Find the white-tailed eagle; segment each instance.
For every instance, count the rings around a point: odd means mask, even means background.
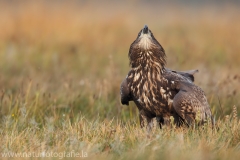
[[[144,119],[146,119],[149,127],[151,125],[152,119],[156,117],[159,123],[160,127],[165,124],[169,124],[171,115],[174,119],[174,123],[178,126],[185,124],[190,125],[197,120],[202,124],[209,119],[212,119],[211,111],[205,95],[202,89],[193,83],[194,79],[193,74],[198,70],[194,70],[182,72],[174,71],[166,68],[166,56],[163,48],[153,35],[146,25],[139,33],[135,41],[131,44],[128,56],[129,56],[131,69],[126,77],[123,81],[120,88],[121,96],[121,104],[128,105],[130,101],[134,101],[139,110],[140,123],[141,127],[145,126]]]

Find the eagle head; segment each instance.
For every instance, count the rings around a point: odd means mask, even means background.
[[[135,41],[131,44],[129,52],[130,65],[133,67],[136,67],[140,65],[144,66],[148,62],[154,62],[159,63],[163,68],[166,62],[166,57],[165,52],[163,48],[160,44],[155,38],[153,34],[146,24],[143,29],[141,29]]]
[[[147,50],[153,45],[157,42],[156,41],[151,31],[152,30],[149,30],[147,25],[145,25],[143,29],[140,31],[136,40],[138,41],[138,44],[140,48]]]

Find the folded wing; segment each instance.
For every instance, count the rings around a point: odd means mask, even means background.
[[[124,105],[129,105],[129,101],[133,100],[132,99],[130,93],[130,91],[128,85],[127,79],[124,79],[122,83],[121,84],[120,91],[121,99],[121,103]]]
[[[175,96],[173,100],[173,106],[179,116],[184,119],[186,123],[190,125],[192,123],[196,120],[197,121],[201,123],[203,123],[212,117],[211,111],[204,92],[197,86],[191,83],[180,81],[176,82],[175,80],[175,88],[180,91],[175,95]]]

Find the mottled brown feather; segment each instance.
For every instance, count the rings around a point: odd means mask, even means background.
[[[169,124],[170,115],[174,117],[174,122],[179,126],[183,124],[192,124],[197,118],[202,122],[211,117],[211,112],[204,92],[197,86],[193,83],[194,79],[194,74],[198,71],[196,70],[181,72],[175,71],[165,68],[166,60],[165,50],[155,38],[146,25],[139,33],[137,39],[131,44],[128,56],[129,56],[131,69],[126,78],[121,85],[121,103],[128,105],[129,101],[134,101],[139,110],[140,123],[143,128],[144,124],[144,119],[147,119],[148,129],[153,118],[156,117],[159,122],[160,127],[164,124]]]

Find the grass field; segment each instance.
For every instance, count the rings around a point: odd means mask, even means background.
[[[6,2],[0,1],[0,125],[1,159],[8,159],[12,156],[18,159],[24,159],[28,156],[38,156],[43,155],[58,159],[79,155],[87,156],[82,159],[144,159],[191,160],[224,159],[233,160],[240,159],[240,123],[239,119],[240,75],[239,71],[240,57],[240,36],[239,5],[232,4],[192,5],[157,3],[146,3],[134,1],[124,3],[107,1],[101,4],[92,2],[41,1],[37,2]],[[213,130],[207,125],[203,128],[196,127],[192,129],[180,128],[165,128],[161,130],[155,125],[151,135],[147,135],[146,130],[139,127],[138,110],[133,102],[128,106],[121,106],[119,88],[122,81],[130,69],[127,54],[131,44],[144,24],[147,24],[166,51],[168,68],[179,70],[199,69],[195,83],[205,91],[212,111],[215,117],[218,130]],[[3,155],[12,153],[24,154],[25,158],[20,155]]]

